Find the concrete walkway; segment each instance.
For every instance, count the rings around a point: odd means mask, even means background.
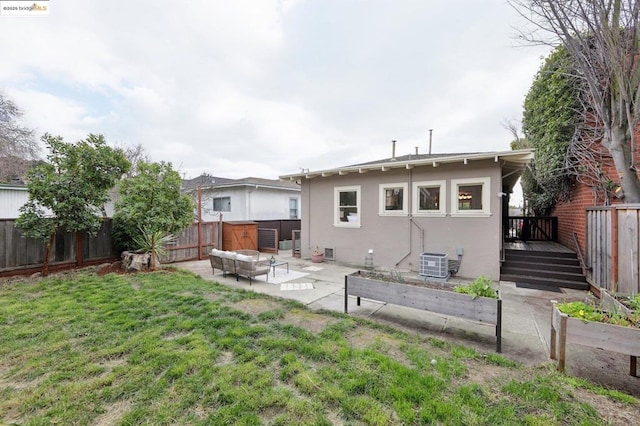
[[[173,265],[193,272],[207,279],[234,288],[253,291],[276,297],[295,300],[304,304],[312,310],[324,310],[344,312],[344,277],[358,269],[328,261],[318,264],[311,263],[310,260],[290,257],[289,252],[282,252],[274,258],[289,262],[289,274],[285,265],[279,266],[269,276],[269,282],[254,280],[249,286],[249,280],[241,277],[237,282],[235,276],[224,277],[220,270],[213,274],[208,260],[183,262]],[[558,292],[521,288],[510,282],[500,282],[500,292],[503,303],[502,355],[531,367],[545,365],[552,369],[556,366],[549,357],[550,326],[552,299],[558,302],[582,300],[589,296],[586,292],[564,288]],[[356,306],[355,297],[349,297],[349,315],[357,315],[388,324],[407,332],[436,337],[455,343],[473,347],[482,352],[496,352],[495,327],[414,309],[362,299],[361,306]],[[629,375],[629,357],[620,354],[574,345],[567,345],[566,373],[573,376],[588,378],[596,383],[640,397],[640,379]],[[271,254],[262,254],[268,258]]]

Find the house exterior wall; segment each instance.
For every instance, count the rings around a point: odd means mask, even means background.
[[[19,208],[28,201],[28,192],[26,187],[22,187],[6,186],[0,185],[0,218],[5,219],[15,219],[20,215]]]
[[[0,184],[0,219],[14,219],[18,217],[20,213],[19,209],[28,202],[29,196],[27,187],[5,186]],[[113,217],[115,203],[118,198],[117,191],[113,190],[109,193],[111,198],[104,205],[106,217]],[[50,212],[48,209],[44,211]]]
[[[299,191],[284,190],[257,186],[238,186],[238,187],[202,189],[203,221],[217,221],[219,217],[218,213],[213,210],[213,199],[220,197],[230,197],[231,211],[225,211],[221,212],[224,221],[269,220],[289,219],[289,201],[291,197],[298,200],[299,207],[301,195]]]
[[[473,278],[483,275],[493,279],[499,279],[501,243],[501,214],[502,204],[498,195],[502,190],[501,168],[499,164],[492,161],[478,161],[467,164],[444,164],[437,167],[422,166],[411,169],[394,169],[387,171],[371,171],[362,174],[354,173],[340,176],[336,175],[302,180],[303,213],[301,235],[301,255],[308,258],[314,248],[333,248],[336,261],[358,266],[363,265],[368,249],[374,249],[374,266],[404,270],[419,271],[420,253],[447,253],[450,259],[456,259],[456,248],[462,248],[464,253],[459,276]],[[490,215],[486,217],[462,217],[452,215],[453,197],[451,191],[452,179],[481,178],[490,177],[489,189]],[[446,200],[446,215],[439,217],[427,217],[412,215],[412,187],[415,182],[445,180],[444,196]],[[339,227],[334,225],[334,187],[358,185],[361,189],[360,228]],[[383,216],[379,214],[380,184],[407,183],[409,202],[408,214],[400,216]],[[424,232],[424,239],[420,227]]]
[[[269,220],[292,219],[300,218],[300,201],[301,197],[299,191],[284,191],[260,187],[247,192],[247,208],[248,216],[247,220]],[[294,218],[290,217],[289,208],[290,198],[296,199],[298,210],[298,215]]]

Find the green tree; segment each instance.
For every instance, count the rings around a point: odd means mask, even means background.
[[[77,232],[84,231],[94,236],[100,228],[105,204],[109,198],[109,191],[130,167],[122,151],[107,146],[103,136],[91,134],[85,139],[73,144],[64,142],[63,137],[46,134],[41,138],[50,151],[46,162],[37,165],[28,172],[27,184],[29,195],[29,201],[20,208],[20,215],[16,222],[25,236],[46,241],[46,249],[42,275],[47,275],[51,247],[57,230],[62,229],[68,232]]]
[[[536,27],[528,34],[522,33],[522,37],[530,42],[564,46],[573,60],[574,74],[581,82],[582,98],[586,101],[582,109],[585,118],[584,122],[593,128],[592,141],[596,141],[607,150],[615,166],[627,203],[640,203],[640,178],[638,168],[636,132],[640,118],[640,16],[640,2],[632,0],[509,0],[510,4]],[[584,145],[587,151],[594,150],[588,145]]]
[[[581,128],[582,115],[581,110],[580,81],[574,76],[573,61],[565,48],[561,46],[555,49],[545,61],[538,72],[525,98],[523,117],[523,131],[526,137],[521,141],[514,144],[514,148],[534,147],[536,154],[535,160],[522,175],[523,190],[530,207],[536,215],[548,215],[556,203],[567,191],[573,169],[567,166],[570,161],[568,157],[569,147]]]
[[[145,235],[175,234],[186,228],[194,221],[194,205],[190,196],[181,194],[181,178],[177,171],[173,171],[171,163],[154,163],[138,162],[137,167],[137,175],[122,181],[119,190],[120,198],[116,205],[113,219],[115,244],[118,251],[129,250],[134,250],[142,248],[135,242]]]

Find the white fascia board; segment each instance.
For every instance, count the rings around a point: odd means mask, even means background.
[[[464,154],[445,156],[403,161],[398,161],[351,166],[309,172],[302,174],[283,175],[278,178],[283,179],[296,179],[305,178],[309,179],[320,176],[329,176],[333,174],[363,173],[369,170],[385,170],[396,168],[410,168],[415,166],[430,165],[434,166],[449,163],[461,163],[473,161],[490,160],[494,160],[498,158],[512,163],[527,164],[534,158],[534,149],[523,149],[498,152],[489,152],[470,154]]]

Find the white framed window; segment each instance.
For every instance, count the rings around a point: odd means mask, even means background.
[[[408,183],[388,183],[388,184],[379,184],[379,215],[389,216],[408,215]]]
[[[298,219],[298,198],[293,197],[289,197],[289,213],[290,219]]]
[[[420,216],[446,216],[446,182],[443,180],[438,180],[436,181],[429,181],[415,182],[413,185],[413,208],[412,214]]]
[[[490,177],[482,177],[480,178],[456,179],[451,179],[451,189],[452,207],[451,212],[452,216],[472,216],[481,217],[490,216],[491,212],[490,199]]]
[[[334,225],[341,227],[361,227],[361,187],[359,185],[355,186],[334,187]]]
[[[231,198],[229,197],[217,197],[213,198],[213,210],[216,212],[230,212],[231,210]]]

